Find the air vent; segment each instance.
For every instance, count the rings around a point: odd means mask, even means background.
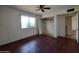
[[[73,7],[72,9],[68,9],[67,12],[72,12],[76,10],[74,9]]]

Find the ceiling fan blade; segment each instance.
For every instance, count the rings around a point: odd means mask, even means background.
[[[42,9],[41,10],[42,12],[46,12]]]
[[[36,9],[38,10],[34,10],[37,11],[41,9]]]
[[[52,9],[50,7],[46,7],[43,9]]]

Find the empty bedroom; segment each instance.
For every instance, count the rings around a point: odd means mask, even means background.
[[[3,5],[5,6],[1,5],[0,6],[0,53],[78,53],[79,51],[79,36],[78,38],[79,31],[78,26],[79,28],[78,24],[79,16],[79,5]]]

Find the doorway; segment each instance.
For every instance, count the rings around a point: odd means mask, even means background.
[[[53,31],[54,27],[54,22],[53,18],[55,17],[49,17],[45,18],[42,18],[42,26],[43,34],[44,34],[48,35],[53,36],[53,33],[54,29]]]
[[[66,18],[65,22],[66,20],[65,29],[65,34],[67,38],[76,39],[76,15],[68,15],[67,14]]]

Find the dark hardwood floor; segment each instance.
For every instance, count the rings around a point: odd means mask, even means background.
[[[3,51],[1,52],[14,53],[74,53],[78,52],[78,45],[76,41],[77,40],[65,38],[61,37],[55,38],[45,35],[37,35],[27,38],[14,42],[1,46],[0,47],[0,52]]]

